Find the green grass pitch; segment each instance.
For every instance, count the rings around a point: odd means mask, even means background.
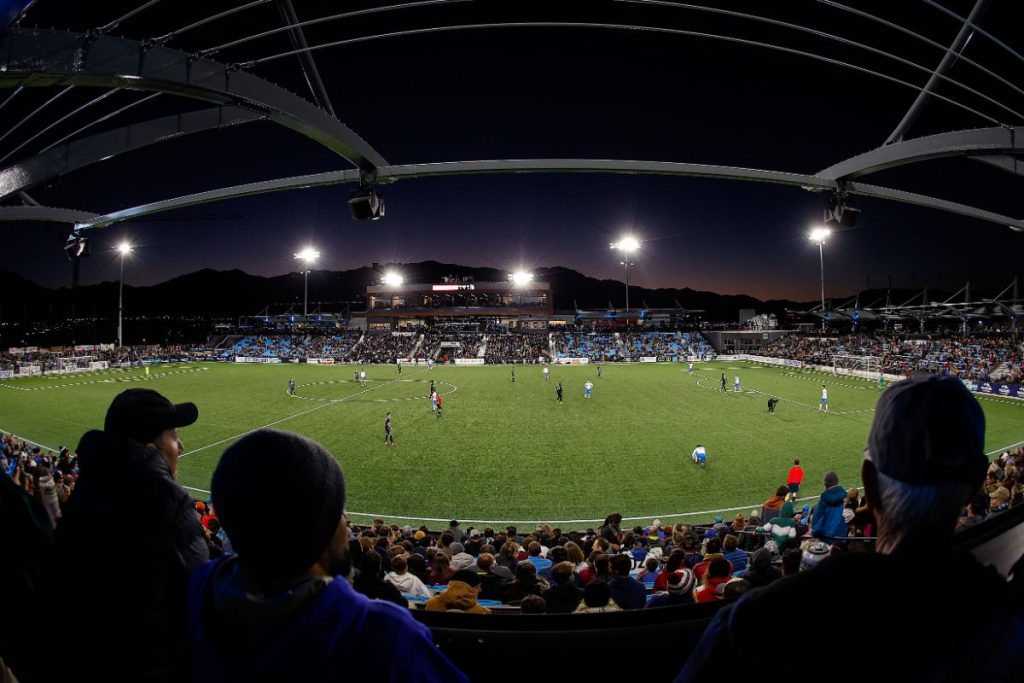
[[[706,520],[717,511],[750,510],[760,506],[784,480],[793,458],[801,458],[807,475],[802,495],[818,495],[824,473],[834,468],[845,486],[859,485],[859,464],[878,396],[876,382],[726,360],[698,365],[693,376],[678,364],[605,365],[600,380],[593,366],[551,366],[551,380],[545,383],[540,366],[516,366],[516,382],[511,383],[511,366],[406,368],[400,377],[394,366],[368,366],[366,387],[353,381],[354,366],[183,364],[137,369],[0,381],[0,429],[51,447],[75,444],[87,429],[100,427],[111,398],[127,387],[152,387],[175,401],[194,401],[200,408],[200,421],[181,431],[187,452],[179,464],[178,479],[199,498],[208,497],[210,476],[224,448],[246,432],[268,425],[304,434],[323,443],[339,458],[347,475],[349,515],[358,522],[377,514],[400,524],[425,518],[432,525],[451,519],[500,522],[552,521],[580,529],[616,510],[627,517]],[[994,452],[1024,440],[1024,402],[986,397],[981,399],[988,421],[986,449]],[[430,379],[435,379],[444,401],[444,416],[436,419],[427,400]],[[708,448],[708,467],[701,469],[689,460],[690,451],[700,442]],[[383,446],[385,411],[393,412],[396,447]],[[830,413],[818,413],[821,383],[829,386]],[[565,390],[564,405],[555,403],[555,383],[560,380]],[[766,411],[769,394],[780,398],[775,416]],[[586,379],[596,383],[591,400],[582,398]],[[299,384],[294,399],[286,394],[290,376]],[[727,375],[729,392],[719,392],[721,372]],[[742,392],[731,391],[735,374],[741,375]]]

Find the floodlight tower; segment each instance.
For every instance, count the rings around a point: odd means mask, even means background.
[[[522,305],[522,290],[530,284],[533,280],[533,274],[525,271],[517,271],[510,274],[510,279],[516,292],[516,299],[517,307],[521,309]]]
[[[123,346],[123,278],[124,260],[126,256],[132,253],[133,249],[130,243],[123,241],[116,247],[120,255],[119,297],[118,312],[117,344],[119,349]]]
[[[307,247],[295,254],[294,258],[303,262],[304,272],[304,298],[303,319],[305,320],[308,314],[308,278],[310,265],[320,258],[320,252],[312,247]]]
[[[641,242],[635,237],[631,235],[626,235],[617,242],[610,245],[612,249],[622,252],[624,260],[620,263],[624,266],[625,275],[626,311],[628,315],[629,309],[629,268],[631,264],[629,260],[631,253],[639,249]]]
[[[823,245],[826,240],[832,233],[831,229],[824,227],[817,227],[812,229],[809,235],[809,239],[813,242],[817,243],[819,247],[820,267],[821,295],[822,323],[822,330],[825,331],[825,317],[826,309],[825,304],[824,281],[823,254]]]

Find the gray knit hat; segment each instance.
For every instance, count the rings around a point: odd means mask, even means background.
[[[345,496],[344,474],[334,456],[319,444],[297,434],[268,429],[262,429],[244,437],[225,451],[213,475],[211,495],[218,516],[244,569],[259,581],[283,579],[299,576],[323,554],[335,533],[344,510]],[[287,496],[288,508],[275,504]]]

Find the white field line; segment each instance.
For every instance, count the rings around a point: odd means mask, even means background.
[[[182,454],[179,459],[230,441],[233,441],[262,429],[268,428],[322,409],[344,402],[366,393],[402,380],[397,378],[371,387],[339,399],[334,399],[316,406],[282,418],[262,426],[256,427],[244,432],[197,448]]]

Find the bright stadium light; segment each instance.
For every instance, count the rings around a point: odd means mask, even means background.
[[[633,265],[630,261],[630,254],[638,250],[642,243],[634,236],[630,235],[626,235],[617,242],[611,244],[610,247],[615,250],[622,252],[624,260],[620,263],[624,266],[625,274],[626,304],[626,312],[628,315],[629,309],[629,266]]]
[[[117,332],[118,348],[121,348],[123,344],[123,273],[125,256],[131,254],[133,250],[132,245],[126,241],[122,241],[116,248],[120,255],[119,299],[118,312],[118,328]]]
[[[826,310],[825,303],[824,280],[823,253],[823,245],[827,238],[832,234],[832,230],[827,227],[820,226],[812,229],[808,238],[819,246],[820,268],[821,296],[822,326],[822,330],[825,331],[825,316]]]
[[[308,278],[310,265],[320,258],[320,252],[312,247],[306,247],[299,252],[294,254],[294,258],[303,262],[304,268],[304,299],[303,318],[305,319],[308,313]]]
[[[404,282],[404,278],[401,274],[391,271],[384,274],[383,279],[383,283],[386,285],[396,287],[401,286]]]
[[[523,271],[518,271],[511,274],[511,282],[516,286],[524,286],[533,281],[533,276],[531,273]]]

